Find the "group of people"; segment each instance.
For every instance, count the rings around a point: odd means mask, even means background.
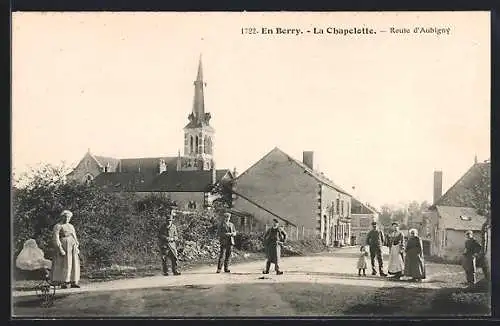
[[[181,274],[178,270],[178,255],[176,245],[178,239],[177,230],[173,222],[176,213],[173,209],[166,217],[166,222],[160,227],[159,236],[159,242],[162,265],[163,275],[168,276],[168,261],[170,261],[172,273],[177,276]],[[264,238],[264,243],[267,259],[265,268],[262,274],[268,274],[272,263],[275,267],[275,271],[277,275],[282,275],[283,271],[280,270],[279,261],[281,254],[281,248],[286,240],[287,235],[283,228],[279,225],[279,220],[273,219],[273,226],[266,231]],[[231,213],[225,212],[223,221],[218,225],[218,235],[220,246],[217,268],[216,273],[221,273],[222,268],[225,273],[230,273],[229,265],[233,247],[235,244],[235,237],[237,233],[234,224],[230,221]]]
[[[55,254],[51,266],[45,269],[50,270],[50,278],[52,282],[60,284],[61,288],[79,288],[80,274],[79,243],[76,234],[74,226],[70,223],[73,213],[67,209],[61,212],[59,220],[53,228],[53,243],[55,250]],[[173,222],[176,215],[176,210],[171,210],[160,227],[158,236],[162,266],[163,275],[168,276],[168,261],[173,275],[182,275],[178,268],[178,259],[177,242],[179,239],[177,229]],[[277,275],[282,275],[283,271],[280,270],[279,263],[281,252],[281,248],[287,238],[287,234],[280,225],[278,220],[274,218],[272,227],[267,230],[264,237],[264,245],[266,249],[267,260],[263,273],[268,275],[271,264],[275,264],[275,270]],[[220,244],[220,249],[216,273],[221,273],[222,267],[225,273],[230,273],[229,265],[233,246],[235,245],[236,230],[234,224],[230,221],[231,213],[224,213],[224,218],[218,227],[218,236]]]
[[[358,275],[366,276],[367,262],[367,257],[370,256],[372,271],[371,275],[377,275],[375,259],[378,263],[378,271],[380,276],[388,276],[384,271],[382,252],[382,246],[387,246],[389,250],[389,263],[387,272],[395,279],[399,279],[403,276],[409,277],[414,281],[420,281],[426,278],[422,241],[416,229],[409,230],[409,236],[407,240],[399,229],[398,223],[392,223],[392,230],[385,235],[382,231],[377,228],[377,222],[372,222],[372,230],[367,234],[366,245],[361,246],[359,258],[357,262]],[[70,210],[63,210],[60,215],[60,219],[53,229],[53,241],[56,251],[50,270],[50,277],[52,281],[61,284],[61,288],[79,288],[80,272],[79,243],[74,227],[70,222],[73,214]],[[171,210],[160,227],[158,235],[163,275],[168,276],[168,264],[170,260],[172,275],[181,275],[178,269],[178,255],[176,243],[179,239],[176,227],[173,222],[177,211]],[[274,263],[276,275],[282,275],[279,264],[281,253],[281,249],[287,238],[287,234],[280,225],[278,220],[274,218],[272,227],[267,230],[264,236],[264,245],[267,258],[263,274],[269,274],[271,265]],[[236,229],[231,220],[231,213],[226,212],[218,227],[218,236],[220,244],[220,248],[216,273],[231,273],[229,267],[232,250],[235,243]],[[472,231],[465,232],[466,240],[463,254],[462,265],[466,273],[467,282],[473,285],[476,281],[476,267],[482,263],[476,261],[481,257],[482,249],[481,245],[474,239]]]
[[[417,229],[409,229],[409,236],[406,242],[403,233],[399,230],[399,226],[397,222],[392,223],[392,230],[386,235],[377,228],[377,222],[372,222],[372,230],[367,234],[366,246],[361,246],[360,251],[360,256],[357,263],[358,275],[366,276],[367,261],[368,253],[365,248],[369,247],[369,255],[371,259],[372,275],[376,275],[375,262],[375,258],[377,259],[379,272],[380,276],[389,276],[383,272],[382,246],[387,246],[389,249],[389,261],[388,272],[394,279],[399,279],[403,276],[409,277],[414,281],[420,281],[426,278],[426,272],[423,251],[422,239],[418,235]],[[477,268],[485,266],[483,248],[474,237],[472,231],[469,230],[464,233],[466,239],[463,254],[461,261],[466,275],[466,281],[470,286],[476,283]]]
[[[395,279],[399,279],[403,276],[408,276],[413,281],[420,281],[426,278],[426,274],[423,253],[423,245],[416,229],[409,230],[409,236],[406,242],[404,235],[399,229],[399,224],[395,222],[392,225],[392,229],[386,236],[382,231],[377,228],[377,223],[372,221],[372,229],[367,235],[366,246],[361,246],[360,251],[361,253],[357,264],[358,274],[361,277],[361,273],[366,276],[367,261],[368,253],[365,248],[368,247],[371,260],[372,275],[377,275],[377,271],[375,267],[375,258],[377,258],[379,275],[384,277],[388,276],[384,271],[382,253],[382,246],[387,246],[389,249],[389,260],[388,273]]]

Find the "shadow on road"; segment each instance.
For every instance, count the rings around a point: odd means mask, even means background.
[[[365,286],[361,283],[354,285],[294,282],[290,283],[278,282],[276,283],[260,283],[201,285],[189,285],[165,288],[138,289],[132,290],[73,294],[59,297],[51,308],[41,308],[36,300],[26,300],[14,302],[14,315],[19,316],[68,317],[103,316],[145,316],[149,317],[180,316],[214,317],[233,316],[386,316],[430,316],[483,315],[488,314],[488,302],[478,302],[477,297],[470,297],[466,305],[458,299],[451,301],[451,297],[456,290],[442,290],[419,288],[410,289],[400,286],[378,288]]]

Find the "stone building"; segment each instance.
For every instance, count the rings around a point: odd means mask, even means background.
[[[325,240],[328,245],[340,245],[349,242],[351,234],[351,195],[335,184],[321,173],[313,169],[313,152],[304,150],[302,162],[293,158],[276,147],[236,178],[235,187],[235,197],[233,201],[233,208],[241,213],[251,217],[254,230],[263,229],[266,224],[270,225],[273,218],[278,217],[286,224],[293,225],[297,234],[304,233],[308,236],[318,237]]]
[[[489,161],[479,162],[476,160],[466,173],[443,195],[439,192],[442,188],[442,172],[438,171],[434,175],[434,202],[426,214],[426,222],[427,238],[430,243],[430,254],[452,261],[458,261],[463,251],[465,242],[464,235],[465,231],[469,230],[473,231],[475,237],[480,243],[484,232],[483,228],[486,221],[486,217],[482,216],[477,209],[479,205],[477,193],[479,187],[483,187],[482,183],[490,183],[490,172],[491,166]]]
[[[94,155],[88,151],[73,170],[67,176],[68,181],[94,183],[109,191],[122,191],[135,192],[141,194],[162,193],[170,197],[182,207],[202,207],[206,205],[210,186],[218,182],[231,182],[233,174],[229,169],[216,170],[214,156],[214,140],[215,130],[210,124],[211,114],[205,111],[204,87],[203,70],[202,62],[200,57],[196,79],[194,83],[194,97],[192,111],[188,117],[188,122],[183,129],[184,134],[183,155],[179,151],[177,155],[165,157],[121,158]]]
[[[372,229],[371,222],[378,222],[378,213],[376,209],[367,204],[363,203],[359,200],[355,198],[351,198],[352,205],[351,212],[351,231],[352,229],[351,238],[351,245],[361,245],[366,243],[366,239],[367,233]]]

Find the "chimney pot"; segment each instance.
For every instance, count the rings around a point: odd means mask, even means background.
[[[442,171],[434,171],[434,183],[433,202],[435,204],[437,202],[442,195],[442,175],[443,175]]]
[[[303,151],[303,163],[312,170],[313,170],[313,158],[314,152],[312,151]]]

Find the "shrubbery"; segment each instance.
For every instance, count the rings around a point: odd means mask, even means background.
[[[91,269],[98,269],[115,264],[122,266],[159,266],[158,230],[173,204],[165,195],[153,195],[142,197],[132,193],[108,193],[97,187],[70,183],[61,182],[62,172],[52,167],[47,167],[36,172],[26,187],[16,189],[13,198],[14,254],[16,258],[27,239],[34,238],[39,246],[46,254],[46,258],[53,259],[52,230],[57,221],[60,213],[65,208],[75,213],[71,222],[75,227],[80,244],[80,253],[83,271]],[[178,247],[180,259],[186,261],[195,261],[199,259],[216,259],[219,248],[217,229],[220,214],[213,210],[205,210],[179,213],[174,222],[177,227],[179,235]],[[236,251],[263,252],[263,233],[238,233],[235,239]],[[300,241],[289,243],[283,250],[283,255],[296,255],[302,253],[306,245]]]

